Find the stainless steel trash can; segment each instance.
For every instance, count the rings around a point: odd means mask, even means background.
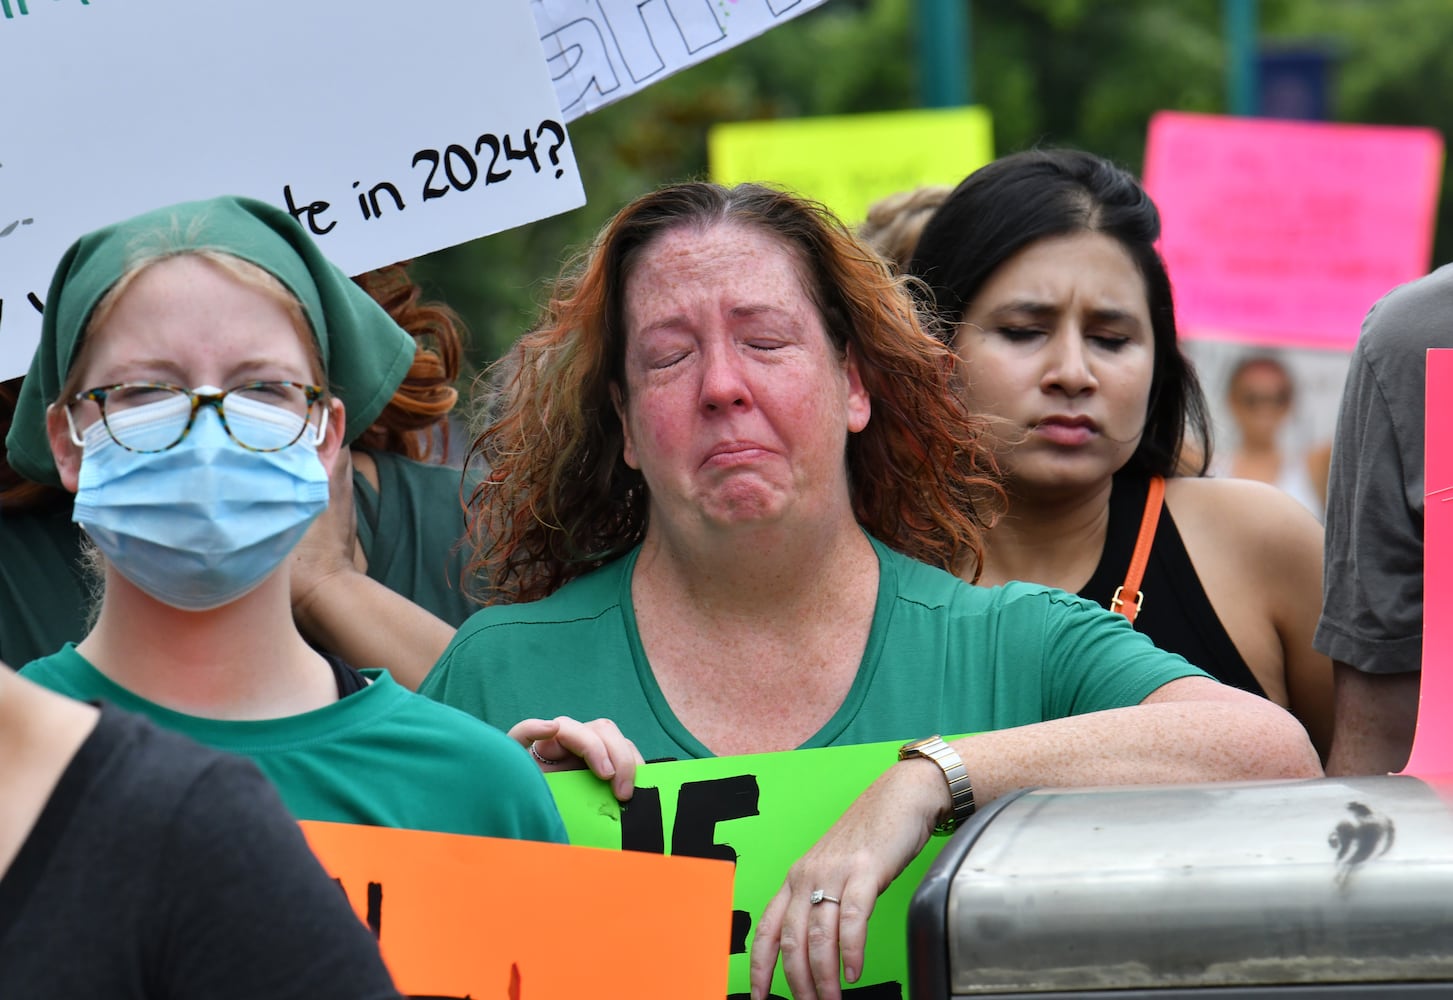
[[[1453,997],[1453,785],[1384,775],[1372,778],[1024,791],[998,800],[958,831],[941,852],[914,896],[909,913],[909,979],[911,1000],[1036,996],[1037,1000],[1132,997],[1136,1000],[1290,1000],[1294,998]]]

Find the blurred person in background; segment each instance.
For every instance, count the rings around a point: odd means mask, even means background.
[[[857,235],[883,257],[896,272],[902,272],[911,258],[924,225],[952,191],[951,187],[940,185],[926,185],[907,191],[894,193],[876,201],[868,208],[866,220],[857,227]]]
[[[469,555],[464,500],[478,480],[477,472],[448,465],[449,418],[455,407],[463,344],[463,321],[445,304],[426,300],[402,263],[360,274],[354,280],[415,340],[414,354],[379,414],[351,443],[332,473],[332,502],[292,555],[293,610],[301,631],[315,645],[356,663],[387,662],[395,679],[414,690],[461,623],[478,607],[472,595],[477,580],[465,570]],[[386,627],[359,629],[359,618],[372,618]],[[392,627],[401,613],[410,627]],[[394,594],[415,606],[392,599]]]
[[[1236,429],[1235,448],[1225,451],[1218,451],[1210,471],[1214,475],[1256,480],[1274,485],[1295,499],[1320,519],[1324,508],[1325,477],[1319,486],[1316,476],[1318,448],[1301,455],[1291,454],[1286,439],[1296,399],[1295,386],[1291,373],[1281,360],[1268,354],[1254,354],[1239,359],[1227,380],[1226,403]]]

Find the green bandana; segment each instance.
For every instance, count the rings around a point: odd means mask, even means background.
[[[44,307],[41,339],[21,391],[14,420],[6,441],[9,465],[30,480],[60,486],[46,433],[45,408],[59,396],[94,308],[114,284],[141,259],[203,249],[226,253],[257,265],[280,280],[301,303],[312,327],[332,392],[343,401],[346,412],[345,436],[351,442],[374,422],[402,382],[415,356],[415,342],[374,300],[322,254],[298,221],[282,209],[248,198],[222,197],[159,209],[87,234],[69,248],[55,271]]]

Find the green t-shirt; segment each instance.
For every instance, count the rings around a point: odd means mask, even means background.
[[[467,530],[461,498],[461,484],[471,489],[477,476],[464,476],[459,468],[415,461],[394,453],[368,451],[378,470],[379,487],[376,491],[359,472],[353,478],[357,536],[367,561],[367,575],[458,628],[478,608],[460,581],[470,552],[465,537]]]
[[[494,837],[566,842],[564,827],[544,777],[524,749],[499,730],[401,688],[384,671],[364,670],[371,685],[320,709],[299,715],[263,721],[231,721],[207,719],[175,712],[135,695],[103,675],[69,643],[59,652],[26,665],[20,673],[32,681],[79,700],[106,702],[146,716],[159,725],[217,749],[249,757],[271,779],[295,818]]]
[[[1179,656],[1160,650],[1119,615],[1054,588],[1020,582],[993,588],[975,587],[942,570],[914,561],[871,539],[880,561],[879,590],[871,631],[857,676],[841,707],[821,729],[801,745],[805,748],[878,742],[941,733],[983,732],[1135,704],[1172,679],[1206,675]],[[630,594],[637,549],[537,602],[484,608],[465,622],[419,691],[503,728],[529,717],[611,718],[648,760],[713,756],[674,716],[654,678],[640,641]]]
[[[57,650],[65,642],[84,637],[88,592],[84,573],[80,565],[80,530],[71,520],[71,504],[65,503],[58,508],[35,512],[0,511],[0,659],[16,667]]]

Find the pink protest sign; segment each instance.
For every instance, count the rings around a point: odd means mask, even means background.
[[[1350,349],[1367,309],[1390,288],[1424,274],[1429,268],[1443,153],[1442,137],[1433,129],[1301,122],[1161,112],[1150,121],[1143,182],[1163,215],[1162,249],[1172,281],[1179,329],[1187,337],[1236,340],[1293,347]]]
[[[1419,711],[1412,753],[1403,773],[1425,778],[1453,775],[1453,727],[1446,723],[1453,710],[1453,617],[1446,613],[1453,605],[1453,349],[1432,349],[1427,352],[1425,460],[1424,563],[1424,640]]]

